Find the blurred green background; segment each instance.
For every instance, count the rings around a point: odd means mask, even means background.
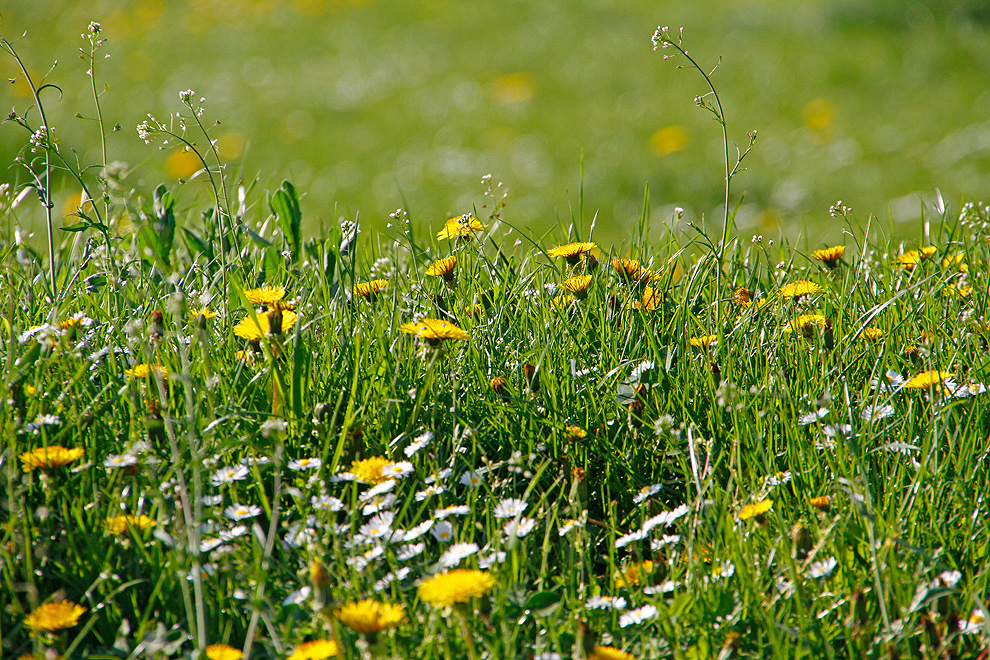
[[[733,190],[744,197],[739,230],[796,239],[806,230],[810,243],[841,241],[841,225],[827,215],[830,204],[841,198],[862,222],[871,211],[904,236],[916,235],[922,200],[932,200],[937,186],[952,209],[966,200],[987,198],[990,132],[990,6],[985,2],[842,0],[695,0],[691,2],[632,0],[105,0],[69,1],[3,0],[2,29],[39,79],[58,60],[47,80],[65,92],[48,96],[48,110],[64,147],[76,148],[85,164],[99,161],[99,139],[94,123],[74,115],[95,116],[79,48],[88,22],[101,22],[110,58],[98,64],[106,120],[124,126],[110,140],[110,159],[129,163],[131,184],[146,190],[190,173],[189,156],[143,144],[134,128],[149,111],[161,120],[181,109],[177,92],[190,88],[207,99],[207,121],[220,120],[216,133],[223,155],[248,178],[272,188],[289,177],[304,194],[304,214],[311,223],[359,213],[364,226],[382,227],[395,207],[404,206],[415,219],[438,229],[444,219],[485,203],[481,177],[489,173],[509,191],[504,219],[542,231],[575,214],[583,160],[586,226],[597,210],[596,240],[621,241],[639,215],[648,184],[654,231],[659,234],[676,205],[687,210],[682,221],[720,215],[722,170],[719,126],[693,100],[706,91],[702,78],[653,52],[650,38],[658,24],[684,28],[686,49],[709,69],[723,58],[714,78],[727,114],[731,141],[745,147],[748,131],[759,130],[759,140]],[[9,122],[0,127],[0,161],[8,165],[29,136]],[[14,82],[0,98],[23,113],[28,104],[23,83]],[[13,60],[3,54],[0,66],[8,79],[16,73]],[[0,171],[1,181],[24,180],[12,166]]]

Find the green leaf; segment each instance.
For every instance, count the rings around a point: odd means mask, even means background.
[[[527,600],[525,606],[534,615],[540,617],[547,617],[554,613],[559,606],[561,601],[561,595],[548,591],[543,591],[532,595]]]
[[[301,211],[298,197],[293,185],[288,181],[284,181],[281,188],[272,197],[269,204],[280,228],[281,228],[295,260],[299,258],[301,239]]]
[[[90,227],[90,223],[83,221],[69,225],[58,228],[62,231],[69,232],[80,232],[85,230]]]

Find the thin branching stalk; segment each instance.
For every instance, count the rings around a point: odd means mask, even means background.
[[[41,126],[38,131],[44,131],[45,159],[45,173],[43,182],[36,180],[38,187],[38,193],[45,208],[47,232],[47,242],[49,262],[49,274],[50,292],[53,299],[57,296],[56,267],[53,230],[54,231],[52,214],[53,204],[50,191],[51,179],[51,165],[52,137],[44,107],[40,99],[39,93],[45,86],[39,89],[35,84],[22,60],[8,40],[0,34],[0,43],[3,47],[15,60],[31,91],[32,97],[41,117]]]

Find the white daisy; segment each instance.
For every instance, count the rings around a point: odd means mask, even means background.
[[[439,565],[445,568],[451,568],[458,565],[466,558],[478,552],[479,546],[474,543],[457,543],[450,546],[443,554],[438,561]]]
[[[537,521],[531,518],[521,517],[509,521],[503,526],[503,530],[508,537],[523,538],[529,534],[534,528]]]
[[[632,610],[621,615],[619,621],[621,627],[627,627],[631,625],[641,624],[654,618],[658,615],[658,609],[652,605],[646,605],[639,608]]]
[[[227,507],[224,512],[227,517],[234,521],[238,521],[259,516],[262,512],[262,508],[257,505],[252,505],[234,504],[234,505]]]
[[[439,520],[442,520],[454,515],[467,515],[470,511],[470,507],[463,505],[453,505],[448,507],[437,509],[434,513],[434,517]]]
[[[462,475],[460,479],[460,484],[473,488],[480,487],[484,482],[482,475],[476,471],[469,471]]]
[[[249,475],[249,469],[245,466],[239,465],[222,468],[212,475],[211,481],[214,486],[220,486],[244,479]]]
[[[318,458],[304,458],[288,462],[288,468],[295,471],[301,471],[317,469],[322,465],[322,460]]]
[[[404,452],[407,457],[410,457],[423,448],[429,445],[433,438],[433,434],[432,431],[427,431],[414,439],[408,446],[404,448]]]
[[[454,528],[450,522],[444,521],[439,522],[432,528],[431,532],[437,540],[443,543],[447,543],[453,540]]]
[[[514,498],[507,498],[498,503],[495,508],[493,515],[497,518],[502,519],[509,518],[513,518],[522,514],[529,505],[525,500]]]

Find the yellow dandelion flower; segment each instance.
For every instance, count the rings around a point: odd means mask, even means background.
[[[884,333],[882,329],[873,327],[866,327],[862,332],[860,336],[862,338],[871,341],[879,341],[884,338]]]
[[[493,589],[496,583],[495,578],[485,571],[466,569],[456,569],[435,575],[423,581],[418,588],[418,594],[421,600],[435,606],[449,606],[459,603],[467,603],[473,598],[483,596]]]
[[[423,339],[434,343],[438,343],[442,340],[446,339],[465,340],[470,338],[469,334],[457,326],[446,321],[429,318],[424,318],[419,321],[406,323],[399,327],[402,332],[416,335]]]
[[[506,381],[503,377],[497,376],[491,379],[489,384],[493,392],[497,395],[503,397],[507,397],[509,393]]]
[[[446,221],[444,228],[439,231],[437,235],[438,240],[461,238],[469,238],[474,234],[487,228],[476,217],[470,214],[466,214],[461,216],[453,217]]]
[[[408,622],[405,609],[402,605],[382,603],[371,599],[366,599],[360,601],[347,603],[335,610],[334,614],[343,625],[362,633],[375,633],[392,628]]]
[[[138,516],[123,514],[107,518],[104,525],[108,532],[113,535],[122,535],[130,528],[141,530],[146,530],[156,525],[155,521],[149,517],[143,514]]]
[[[243,657],[243,651],[226,644],[214,644],[206,646],[206,653],[208,660],[241,660]]]
[[[260,341],[263,337],[275,334],[284,333],[291,329],[297,322],[297,314],[291,311],[279,308],[269,311],[247,316],[234,328],[234,335],[252,341]],[[281,315],[281,324],[276,332],[272,326],[272,320],[277,318]]]
[[[654,572],[655,568],[654,562],[650,560],[646,560],[641,562],[632,562],[626,565],[616,577],[616,587],[627,587],[640,584],[643,579]]]
[[[829,508],[831,503],[829,495],[822,495],[809,498],[809,502],[814,508],[825,511]]]
[[[734,296],[736,301],[740,306],[747,307],[753,302],[751,291],[745,287],[740,287],[735,290]]]
[[[441,277],[447,280],[452,280],[457,262],[456,255],[451,256],[434,261],[426,270],[426,275],[433,277]]]
[[[566,309],[576,302],[576,298],[569,295],[561,294],[551,299],[551,306],[561,309]]]
[[[79,617],[86,612],[85,608],[70,601],[63,601],[43,604],[26,616],[24,622],[25,626],[36,632],[52,632],[73,627],[78,624]]]
[[[740,509],[737,515],[739,520],[746,520],[751,518],[760,517],[771,509],[774,500],[768,498],[759,502],[747,504]]]
[[[660,297],[658,292],[651,286],[648,286],[644,289],[641,306],[640,308],[647,311],[653,311],[660,305]]]
[[[364,483],[376,485],[385,481],[390,478],[385,473],[385,469],[393,465],[393,462],[381,456],[377,456],[352,462],[349,472],[357,476],[358,480]]]
[[[324,660],[327,658],[338,655],[339,651],[339,645],[334,640],[321,639],[300,644],[293,653],[289,655],[287,660]]]
[[[638,260],[617,258],[613,260],[613,269],[623,278],[630,281],[638,281],[640,277],[640,273],[642,269],[640,262]]]
[[[253,305],[271,305],[283,299],[286,294],[286,289],[282,287],[278,286],[273,287],[266,284],[261,287],[247,290],[244,293],[248,300]]]
[[[567,432],[570,439],[575,440],[585,438],[587,435],[587,431],[583,428],[579,426],[575,425],[569,425],[565,427],[565,431]]]
[[[903,388],[910,389],[929,389],[939,385],[944,381],[952,377],[954,373],[934,370],[930,370],[921,373],[904,382]]]
[[[845,250],[845,246],[835,246],[812,251],[811,257],[823,263],[828,269],[834,269],[837,265],[838,260],[843,256]]]
[[[140,378],[146,378],[153,373],[160,377],[165,378],[169,374],[168,369],[161,365],[140,363],[129,369],[125,370],[125,374],[131,377]]]
[[[791,321],[783,329],[783,333],[801,332],[808,336],[816,327],[821,328],[828,328],[831,324],[827,317],[820,313],[804,314]]]
[[[809,295],[817,295],[823,293],[824,289],[816,283],[804,280],[800,280],[786,285],[780,289],[779,295],[783,298],[788,298],[799,299],[804,296]]]
[[[574,264],[579,261],[581,255],[589,252],[597,247],[595,243],[589,242],[574,242],[551,249],[546,253],[550,257],[564,257],[569,263]]]
[[[84,456],[84,448],[78,448],[68,449],[59,445],[41,447],[24,453],[19,456],[22,463],[23,472],[29,472],[35,469],[48,469],[62,467]]]
[[[587,660],[635,660],[635,656],[630,653],[624,652],[611,646],[597,645],[594,648],[592,653],[587,656]]]
[[[353,289],[353,294],[362,296],[369,299],[373,299],[388,286],[388,279],[376,279],[369,282],[356,284]]]
[[[935,253],[938,249],[934,246],[926,246],[918,250],[911,250],[903,253],[896,258],[896,265],[908,271],[912,271],[914,267]]]
[[[698,336],[689,338],[689,343],[692,347],[700,349],[711,346],[717,343],[717,335],[713,334],[712,335]]]
[[[209,320],[216,317],[217,313],[209,309],[209,307],[202,307],[197,309],[191,310],[188,314],[189,320],[195,320],[201,316]]]
[[[562,283],[560,287],[574,295],[578,299],[583,299],[587,298],[588,290],[592,280],[592,276],[588,275],[582,275],[569,278]]]
[[[970,286],[960,283],[958,283],[957,285],[945,287],[942,291],[944,296],[955,298],[965,298],[970,296],[973,290]]]
[[[966,254],[963,252],[958,252],[954,254],[946,257],[942,260],[942,266],[945,268],[954,268],[961,272],[968,272],[969,270],[968,264],[966,261]]]

